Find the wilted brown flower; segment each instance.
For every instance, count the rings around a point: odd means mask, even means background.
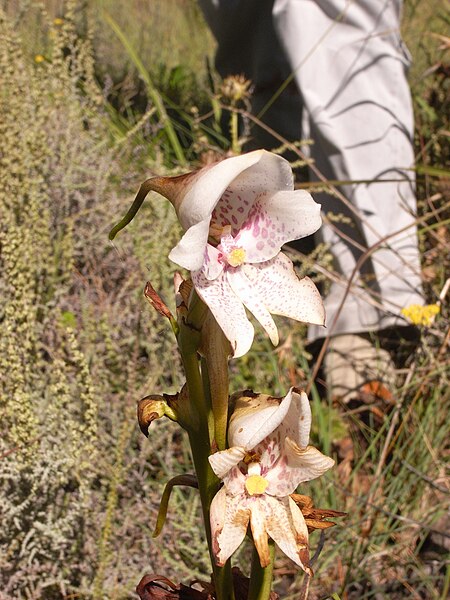
[[[300,509],[304,517],[309,532],[319,529],[327,529],[337,524],[333,522],[324,520],[331,517],[342,517],[347,515],[347,513],[328,509],[320,509],[314,507],[312,498],[308,496],[299,494],[291,494],[291,497]]]

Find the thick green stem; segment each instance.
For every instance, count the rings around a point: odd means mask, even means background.
[[[266,568],[261,567],[259,556],[255,547],[253,549],[252,562],[250,580],[250,584],[248,596],[248,600],[268,600],[270,596],[272,584],[275,549],[275,545],[273,541],[269,539],[270,563]]]
[[[213,571],[217,600],[233,600],[233,588],[229,564],[222,568],[216,566],[212,549],[212,545],[210,521],[210,506],[213,498],[218,491],[220,482],[212,470],[209,463],[208,458],[211,452],[211,443],[208,425],[210,418],[211,409],[204,392],[204,385],[200,372],[195,341],[195,331],[190,332],[185,324],[180,331],[179,342],[189,393],[189,400],[192,414],[191,425],[188,431],[194,465],[196,471],[206,533]]]

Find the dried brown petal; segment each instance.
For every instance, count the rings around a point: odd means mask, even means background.
[[[144,290],[144,294],[146,298],[154,309],[161,315],[169,319],[169,320],[174,318],[170,310],[157,293],[153,287],[150,282],[147,282]]]
[[[347,513],[330,509],[320,509],[314,507],[312,499],[308,496],[297,494],[291,494],[291,497],[298,506],[302,512],[309,530],[310,531],[317,529],[325,529],[336,525],[336,523],[329,521],[324,521],[324,519],[331,517],[341,517],[346,516]]]
[[[305,517],[305,521],[308,528],[310,532],[317,529],[326,529],[336,525],[336,523],[329,521],[325,521],[310,519]]]
[[[162,396],[158,395],[150,395],[138,401],[137,409],[137,413],[139,426],[143,434],[147,437],[148,435],[148,430],[150,425],[153,421],[163,417],[166,411],[166,402]]]
[[[136,587],[136,592],[141,600],[213,600],[213,596],[207,591],[198,590],[181,584],[177,585],[164,576],[152,575],[145,575]]]

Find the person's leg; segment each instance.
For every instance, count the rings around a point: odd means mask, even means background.
[[[330,292],[326,300],[327,325],[331,334],[365,332],[405,323],[399,314],[402,307],[414,303],[422,303],[419,256],[414,218],[416,207],[413,174],[408,169],[413,166],[413,117],[410,94],[406,78],[407,59],[399,34],[400,1],[396,0],[357,0],[275,0],[274,15],[276,28],[290,62],[303,99],[309,133],[314,142],[310,152],[316,166],[328,180],[358,180],[364,183],[342,185],[338,187],[350,203],[348,208],[339,198],[325,195],[316,198],[322,205],[324,213],[331,216],[343,214],[347,222],[336,223],[336,227],[324,226],[320,232],[322,239],[330,245],[340,280],[332,283]],[[345,301],[341,313],[336,314],[344,297],[348,279],[365,249],[380,244],[362,264],[353,283],[358,285]],[[324,332],[314,327],[312,337],[322,337]]]
[[[395,375],[390,356],[368,332],[406,324],[400,315],[401,308],[413,303],[422,303],[419,253],[414,218],[416,207],[413,173],[409,170],[413,165],[413,112],[406,74],[408,59],[399,34],[400,0],[276,0],[274,6],[275,26],[290,62],[304,103],[304,134],[312,138],[311,156],[315,165],[327,180],[362,182],[338,186],[347,203],[334,196],[316,195],[331,223],[323,226],[319,233],[321,239],[331,246],[336,278],[325,301],[328,333],[331,337],[324,364],[328,388],[331,394],[348,401],[366,381],[379,380],[392,387]],[[311,339],[324,337],[323,330],[313,326],[310,331]],[[352,291],[346,298],[346,290],[353,272]],[[364,259],[365,252],[372,247],[373,251]],[[312,178],[317,180],[317,173],[311,171]]]

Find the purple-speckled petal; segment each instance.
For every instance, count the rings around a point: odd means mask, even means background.
[[[286,192],[293,189],[293,181],[292,170],[288,162],[283,158],[261,150],[259,161],[233,179],[217,203],[212,213],[211,222],[219,226],[231,225],[233,237],[238,233],[257,197],[264,192],[272,196],[281,190]]]
[[[223,565],[226,561],[240,545],[245,537],[250,517],[250,510],[244,506],[239,496],[231,497],[223,487],[214,497],[211,504],[210,517],[213,553],[219,566]]]
[[[321,225],[320,207],[305,190],[283,191],[272,194],[265,192],[259,196],[254,203],[245,222],[236,237],[236,244],[246,249],[246,262],[257,263],[266,261],[276,256],[284,243],[310,235],[316,231]]]
[[[231,288],[236,295],[255,317],[259,322],[268,334],[273,344],[277,345],[279,340],[277,328],[270,314],[265,305],[265,296],[257,294],[241,268],[231,269],[226,270],[226,275]]]
[[[272,498],[268,496],[264,497],[266,517],[265,524],[266,530],[268,534],[282,551],[286,555],[304,570],[309,571],[308,548],[308,543],[309,539],[307,527],[301,511],[290,498]]]
[[[229,285],[225,272],[222,272],[214,281],[209,281],[201,271],[192,272],[192,278],[196,291],[202,299],[208,306],[223,332],[231,344],[235,357],[240,357],[247,353],[251,346],[254,335],[254,330],[246,315],[245,309],[240,298],[238,298]]]
[[[305,392],[298,393],[294,391],[292,393],[292,401],[290,405],[289,410],[279,427],[282,440],[287,437],[295,441],[298,446],[303,448],[309,445],[309,436],[312,418],[309,400]]]
[[[256,197],[256,191],[249,189],[244,192],[237,189],[228,188],[221,197],[212,213],[211,220],[211,225],[221,227],[230,226],[232,235],[236,236],[247,217]]]
[[[233,496],[244,493],[244,488],[246,479],[246,475],[243,474],[238,466],[236,466],[231,468],[227,474],[223,478],[224,485],[228,492]]]
[[[324,455],[318,450],[311,446],[304,448],[299,448],[290,438],[286,438],[283,442],[284,448],[279,460],[276,464],[265,476],[269,484],[266,490],[266,494],[279,497],[286,496],[294,492],[299,484],[319,477],[334,465],[334,460]]]
[[[205,249],[204,262],[203,266],[202,271],[205,277],[210,281],[216,279],[222,272],[224,268],[224,264],[219,260],[220,252],[214,247],[209,244],[208,243]]]
[[[266,309],[272,313],[292,318],[304,322],[323,325],[325,320],[325,314],[321,297],[314,283],[308,278],[299,279],[294,270],[293,265],[289,258],[280,252],[278,256],[265,263],[250,265],[246,264],[242,267],[248,279],[250,288],[254,296],[263,299]]]

